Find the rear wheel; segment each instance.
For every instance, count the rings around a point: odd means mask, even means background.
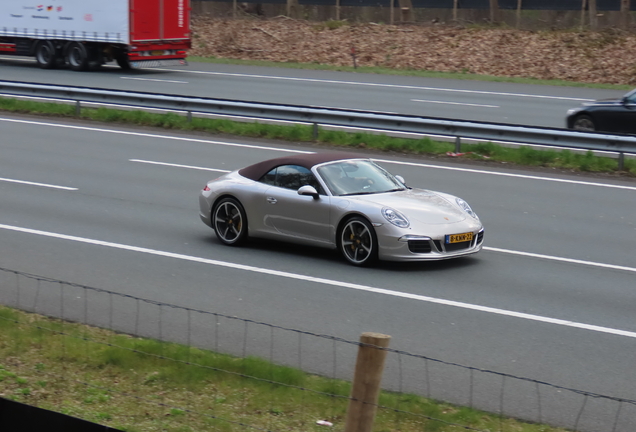
[[[596,131],[596,126],[594,120],[588,115],[582,114],[575,118],[573,125],[573,129],[581,131]]]
[[[79,71],[83,71],[88,70],[89,66],[89,54],[85,44],[77,42],[72,42],[68,47],[66,51],[66,60],[72,70]]]
[[[233,198],[227,197],[219,201],[214,208],[212,214],[212,224],[218,239],[223,243],[227,245],[240,245],[246,241],[248,229],[247,224],[247,218],[244,210],[240,202]]]
[[[58,53],[54,43],[48,40],[44,40],[39,42],[36,47],[35,52],[35,56],[37,63],[41,68],[46,69],[51,69],[56,67],[58,63]]]
[[[130,61],[126,53],[122,53],[117,55],[116,59],[115,59],[120,68],[124,70],[130,70],[131,66]]]
[[[357,216],[348,220],[344,225],[340,232],[338,240],[340,251],[348,262],[357,266],[369,266],[377,261],[378,253],[378,243],[375,231],[371,224],[364,218]]]

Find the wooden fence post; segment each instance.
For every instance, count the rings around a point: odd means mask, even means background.
[[[347,414],[345,432],[371,432],[373,426],[380,389],[380,385],[387,351],[383,349],[389,346],[390,336],[377,333],[363,333],[360,338],[360,343],[357,358],[351,394]]]
[[[522,0],[517,0],[516,20],[516,28],[519,29],[520,27],[521,14],[522,6]]]

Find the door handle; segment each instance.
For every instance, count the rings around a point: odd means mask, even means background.
[[[276,204],[277,202],[277,200],[273,197],[267,197],[267,202],[269,202],[271,204]]]

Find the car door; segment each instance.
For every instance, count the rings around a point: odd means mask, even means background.
[[[311,172],[306,168],[295,165],[284,165],[277,168],[265,176],[268,183],[273,185],[264,191],[263,200],[263,223],[269,230],[291,239],[322,243],[330,243],[331,239],[330,210],[330,197],[322,192],[322,188]],[[314,186],[320,194],[318,198],[298,194],[298,189],[305,185]]]

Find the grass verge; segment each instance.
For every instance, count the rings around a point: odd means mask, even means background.
[[[344,430],[350,383],[308,374],[293,368],[277,366],[258,358],[239,358],[177,344],[133,337],[94,327],[54,319],[5,307],[0,308],[0,395],[9,399],[74,416],[129,432],[156,431],[174,432],[251,430],[324,431],[326,427],[315,425],[318,419],[334,423],[333,430]],[[468,408],[435,401],[410,394],[381,393],[374,431],[447,432],[462,430],[513,432],[565,432],[565,430],[537,424],[530,424]]]
[[[355,133],[320,129],[316,140],[313,136],[313,127],[304,125],[279,125],[239,122],[222,119],[192,118],[190,122],[185,116],[173,113],[163,114],[107,108],[83,108],[79,118],[105,122],[113,122],[178,130],[199,131],[215,134],[221,133],[239,136],[283,140],[293,142],[318,143],[346,149],[361,148],[378,151],[395,152],[406,154],[443,156],[455,149],[452,143],[434,141],[428,138],[415,139],[399,138],[359,132]],[[581,172],[604,173],[618,173],[618,161],[613,158],[597,156],[592,152],[580,153],[567,150],[538,150],[529,146],[514,148],[488,143],[468,145],[464,144],[464,148],[470,150],[461,157],[476,160],[483,160],[528,166],[564,169]],[[6,98],[0,98],[0,110],[17,113],[41,114],[64,117],[75,117],[75,109],[74,105],[37,102]],[[626,159],[621,174],[636,176],[636,159]]]

